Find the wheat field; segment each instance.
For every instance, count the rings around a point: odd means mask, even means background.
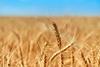
[[[100,17],[75,17],[66,16],[62,17],[0,17],[0,67],[100,67]]]

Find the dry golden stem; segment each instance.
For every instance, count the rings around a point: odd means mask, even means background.
[[[45,49],[48,44],[46,41],[44,44],[44,46],[41,50],[40,48],[40,53],[37,59],[37,64],[35,64],[40,66],[38,67],[47,67],[46,64],[47,66],[47,62],[46,57],[47,57],[45,53]],[[38,47],[40,47],[39,44]]]
[[[47,62],[46,56],[47,57],[48,56],[44,55],[44,67],[48,67],[46,66]]]
[[[47,45],[47,42],[45,42],[45,44],[41,52],[40,60],[43,60],[43,67],[46,67],[47,62],[46,57],[47,57],[44,52]]]
[[[71,59],[71,67],[75,67],[74,63],[75,63],[74,51],[74,48],[72,46],[72,50]]]
[[[92,64],[91,63],[91,61],[88,57],[87,61],[88,59],[88,63]]]
[[[42,36],[43,32],[40,32],[36,38],[36,43],[38,46],[38,50],[41,51],[41,48],[38,42],[39,40]]]
[[[31,50],[31,45],[29,40],[28,43],[29,41],[28,48],[27,52],[28,52],[26,59],[26,64],[28,67],[29,61]]]
[[[88,67],[91,67],[91,62],[90,58],[87,58]]]
[[[97,67],[100,67],[100,49],[97,54]]]
[[[43,48],[41,51],[41,58],[45,53],[44,52],[48,44],[46,41]]]
[[[6,56],[4,54],[3,59],[3,67],[5,67],[5,58]]]
[[[92,53],[92,66],[95,67],[95,61],[96,57],[95,59],[95,53],[93,49],[91,49]]]
[[[19,53],[21,58],[21,67],[25,67],[23,57],[22,51],[21,47],[22,43],[20,35],[16,32],[15,31],[11,31],[14,33],[18,40],[19,44],[17,47],[19,49]]]
[[[21,66],[24,67],[25,67],[23,57],[22,51],[20,46],[19,48],[19,51],[21,59]]]
[[[84,60],[85,66],[85,67],[89,67],[86,59],[85,58],[85,57],[82,51],[81,50],[81,55],[83,62]]]
[[[57,41],[59,49],[60,50],[62,46],[60,34],[58,30],[57,26],[54,22],[52,25],[53,25],[55,34],[56,36]],[[62,52],[60,56],[61,58],[61,67],[63,67],[64,62],[63,61],[63,56]]]
[[[72,39],[72,40],[68,45],[56,52],[50,57],[49,62],[49,63],[57,56],[62,52],[63,52],[69,48],[74,44],[74,39]]]
[[[7,67],[11,67],[10,66],[11,59],[8,55],[7,60]]]

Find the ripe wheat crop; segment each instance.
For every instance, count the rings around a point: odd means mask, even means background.
[[[0,67],[100,67],[100,17],[72,17],[68,16],[70,17],[0,17]]]

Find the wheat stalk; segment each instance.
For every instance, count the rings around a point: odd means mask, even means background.
[[[22,51],[20,46],[19,48],[19,51],[21,59],[21,66],[24,67],[25,67],[24,62]]]
[[[57,26],[54,22],[52,25],[53,26],[56,37],[57,41],[58,44],[57,44],[59,48],[59,50],[60,50],[62,46],[60,34],[58,30]],[[61,67],[63,67],[64,62],[63,61],[63,56],[62,52],[60,56],[61,58]]]
[[[75,62],[74,51],[75,50],[72,46],[71,58],[71,67],[72,67],[76,66],[74,64]]]
[[[22,43],[21,38],[17,32],[13,31],[12,32],[14,33],[18,40],[19,44],[17,47],[19,51],[19,54],[21,58],[21,67],[25,67],[23,56],[21,47]]]
[[[46,41],[44,44],[44,46],[41,50],[39,44],[38,46],[40,50],[40,53],[38,57],[37,58],[37,62],[40,67],[47,67],[46,64],[47,64],[47,60],[46,57],[47,57],[45,53],[45,50],[48,44]]]
[[[72,40],[68,45],[56,52],[50,57],[49,62],[49,63],[57,56],[62,52],[63,52],[69,48],[74,44],[74,37]]]
[[[83,62],[84,60],[85,66],[85,67],[89,67],[86,59],[85,58],[85,57],[82,51],[81,50],[81,55]]]

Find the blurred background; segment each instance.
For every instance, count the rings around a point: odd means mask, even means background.
[[[0,16],[64,16],[68,15],[73,16],[100,16],[100,0],[0,0]]]

